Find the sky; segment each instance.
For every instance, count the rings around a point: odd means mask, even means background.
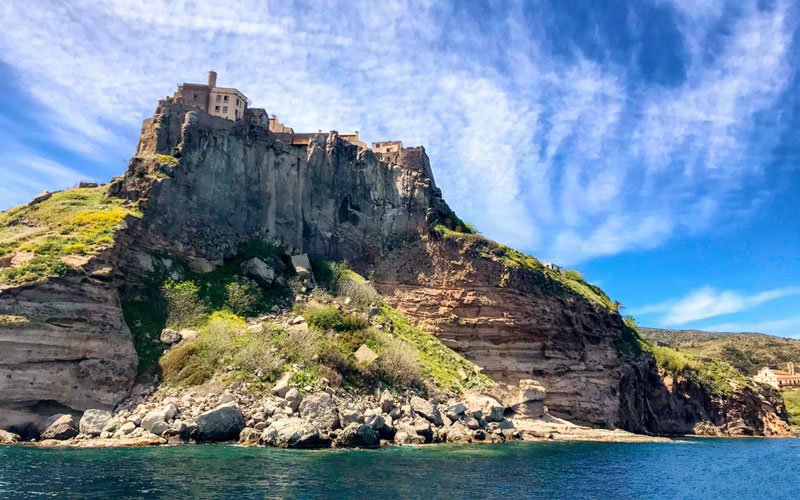
[[[402,140],[406,146],[424,145],[447,203],[486,236],[565,267],[579,269],[646,326],[724,331],[756,331],[800,338],[800,108],[800,5],[794,0],[644,0],[640,1],[592,0],[437,2],[428,0],[224,2],[137,0],[82,1],[6,0],[0,10],[0,211],[24,203],[40,191],[66,188],[81,180],[105,181],[123,173],[135,149],[142,121],[152,115],[158,99],[172,94],[180,82],[204,82],[209,68],[218,71],[218,85],[235,87],[296,131],[358,130],[363,141]]]

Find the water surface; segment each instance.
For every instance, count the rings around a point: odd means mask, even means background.
[[[553,498],[576,499],[657,498],[784,499],[797,498],[800,491],[800,439],[708,439],[665,443],[520,443],[496,445],[405,447],[370,451],[348,450],[302,451],[213,445],[94,450],[0,447],[0,498],[198,498],[202,499],[323,498],[347,499],[440,498]]]

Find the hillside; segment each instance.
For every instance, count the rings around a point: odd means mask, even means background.
[[[694,330],[667,330],[647,328],[639,328],[640,335],[650,342],[675,348],[681,351],[701,357],[722,360],[730,364],[745,375],[752,376],[762,367],[783,368],[787,362],[800,363],[800,341],[757,333],[728,333],[706,332]]]
[[[35,436],[54,414],[117,409],[142,391],[239,384],[255,395],[274,390],[283,381],[299,390],[368,395],[383,388],[442,400],[477,388],[527,385],[537,379],[550,414],[578,424],[656,434],[777,435],[787,432],[783,404],[773,391],[743,383],[725,363],[684,363],[670,373],[669,355],[646,344],[623,321],[612,299],[577,273],[546,269],[534,258],[473,233],[448,206],[434,181],[429,159],[421,146],[381,156],[343,140],[336,132],[315,134],[307,144],[294,144],[255,122],[218,118],[168,99],[144,123],[136,152],[123,175],[94,190],[62,192],[5,213],[0,221],[0,369],[0,427],[21,429]],[[40,258],[46,265],[22,268]]]

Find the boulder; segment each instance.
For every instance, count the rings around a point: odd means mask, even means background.
[[[331,395],[325,392],[321,392],[305,397],[299,407],[299,411],[300,415],[314,423],[323,429],[335,429],[339,427],[340,423],[339,415],[334,401]]]
[[[239,444],[251,446],[259,443],[261,433],[258,429],[247,427],[241,431],[239,437]]]
[[[487,421],[498,421],[503,418],[505,407],[492,397],[469,393],[466,396],[466,404],[470,415],[480,420],[481,417]]]
[[[41,439],[46,439],[65,440],[73,438],[79,434],[77,427],[78,425],[72,415],[66,414],[55,415],[55,419],[41,435]]]
[[[329,447],[331,443],[330,439],[322,436],[318,428],[315,424],[300,418],[294,417],[288,417],[273,422],[268,428],[264,430],[261,436],[262,442],[267,445],[284,448],[318,448]]]
[[[53,196],[54,192],[45,191],[37,195],[29,202],[28,201],[28,206],[32,206],[47,200]]]
[[[417,414],[423,417],[436,426],[442,426],[443,422],[442,417],[437,407],[432,403],[417,396],[412,396],[410,403],[412,410]]]
[[[255,257],[253,257],[244,261],[241,266],[242,272],[245,276],[251,278],[257,282],[263,287],[267,288],[271,287],[275,279],[275,271],[263,261]]]
[[[284,397],[288,403],[288,407],[292,409],[292,411],[297,411],[303,399],[298,389],[294,388],[290,388],[286,393]]]
[[[364,424],[369,426],[377,432],[382,439],[391,439],[394,435],[396,430],[391,425],[391,423],[387,422],[386,418],[381,415],[374,414],[369,416],[364,419]]]
[[[291,371],[286,371],[274,385],[272,390],[274,394],[275,394],[282,398],[285,396],[290,389],[289,383],[292,373]]]
[[[450,443],[470,443],[470,430],[460,422],[456,422],[451,426],[447,430],[446,440]]]
[[[307,254],[303,254],[299,255],[291,256],[291,261],[295,271],[302,279],[311,279],[312,277],[311,266],[309,258]]]
[[[112,414],[108,411],[96,409],[87,409],[80,420],[79,427],[80,432],[89,436],[98,436],[102,431],[108,421],[112,418]]]
[[[150,432],[159,436],[160,434],[153,431],[153,427],[160,423],[165,423],[174,418],[177,413],[177,406],[173,403],[168,403],[166,406],[149,412],[142,418],[141,427]],[[164,427],[160,425],[158,425],[158,429],[163,433]]]
[[[182,340],[181,334],[177,330],[166,328],[161,331],[160,338],[161,342],[165,344],[170,345],[174,344]]]
[[[370,426],[365,424],[351,423],[340,432],[333,444],[338,447],[365,448],[375,448],[380,446],[380,439],[378,433]]]
[[[365,418],[363,412],[359,409],[346,409],[339,411],[340,419],[340,425],[346,426],[352,423],[363,423]]]
[[[10,445],[18,443],[20,440],[20,436],[14,433],[3,430],[0,430],[0,445]]]
[[[467,410],[466,404],[460,401],[452,404],[447,407],[446,413],[448,416],[452,415],[456,417],[456,418],[464,414]],[[455,418],[451,417],[449,417],[454,420]]]
[[[357,363],[364,364],[369,364],[377,360],[378,356],[376,353],[365,344],[362,344],[354,354]]]
[[[133,432],[137,427],[133,422],[129,421],[123,423],[118,430],[118,433],[122,435],[127,435]]]
[[[430,422],[422,419],[417,419],[414,424],[413,429],[416,434],[424,438],[424,442],[428,443],[432,442],[433,438],[433,431]]]
[[[149,432],[155,435],[160,436],[170,429],[170,426],[164,420],[154,422],[152,426],[150,427]]]
[[[392,395],[388,390],[384,390],[380,398],[380,405],[381,409],[384,413],[389,414],[396,408],[396,404]]]
[[[224,441],[238,438],[239,434],[245,427],[244,419],[241,412],[238,407],[232,404],[225,404],[217,407],[201,414],[196,419],[198,439],[202,441]]]

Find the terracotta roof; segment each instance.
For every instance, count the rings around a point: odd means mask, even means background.
[[[791,374],[785,371],[781,370],[771,370],[775,375],[784,376],[790,376]]]

